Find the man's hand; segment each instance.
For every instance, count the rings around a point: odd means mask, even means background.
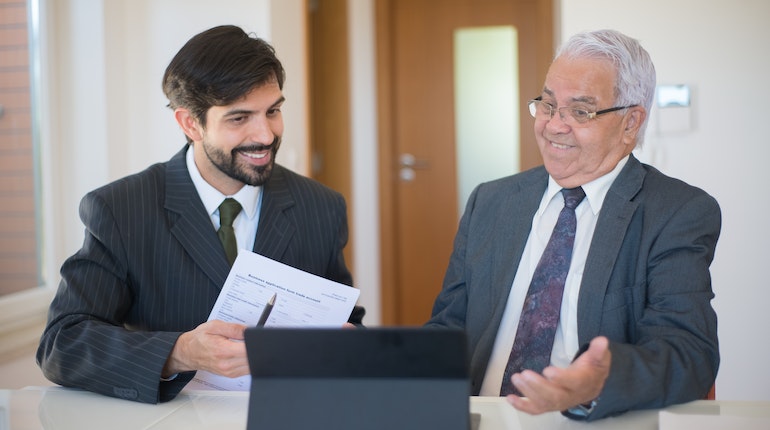
[[[239,377],[249,373],[249,368],[244,341],[245,325],[213,320],[201,324],[193,330],[182,334],[178,339],[164,367],[162,375],[164,377],[187,371],[203,370],[227,377]]]
[[[609,374],[611,359],[611,353],[609,349],[609,340],[605,337],[597,337],[592,340],[588,349],[566,368],[561,368],[550,366],[544,369],[542,375],[530,370],[512,375],[512,382],[521,393],[523,398],[512,394],[507,396],[507,401],[518,410],[532,414],[539,414],[552,411],[562,411],[580,404],[588,403],[598,397]]]

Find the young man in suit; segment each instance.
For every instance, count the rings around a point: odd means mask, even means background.
[[[543,166],[478,186],[470,197],[458,231],[441,293],[437,298],[428,326],[465,328],[470,343],[472,394],[506,397],[515,408],[533,414],[561,410],[570,418],[593,420],[633,409],[656,408],[702,398],[713,384],[719,363],[716,315],[711,305],[713,296],[709,270],[722,224],[719,204],[705,192],[637,161],[632,152],[642,141],[655,90],[655,69],[647,53],[636,41],[614,30],[576,34],[559,50],[547,74],[541,95],[529,103]],[[581,191],[572,214],[571,238],[565,254],[549,252],[551,235],[565,238],[554,227],[567,205],[560,192]],[[541,268],[560,261],[563,271],[540,278]],[[546,321],[546,308],[554,311],[551,326]],[[538,299],[528,291],[547,291]],[[544,298],[555,290],[553,301]],[[518,363],[522,359],[538,361]]]
[[[234,255],[227,253],[216,232],[220,226],[220,204],[227,198],[237,202],[233,226],[237,246],[342,284],[353,285],[342,252],[348,237],[345,199],[338,193],[276,164],[275,157],[281,143],[284,70],[270,45],[234,26],[219,26],[192,37],[171,60],[163,79],[163,88],[177,122],[187,137],[187,145],[170,160],[92,191],[81,200],[80,215],[86,229],[82,248],[62,264],[60,286],[51,306],[36,358],[46,377],[55,383],[152,404],[174,398],[199,369],[229,377],[247,375],[249,370],[244,343],[232,341],[243,339],[244,325],[219,321],[206,321],[229,272]],[[360,324],[364,309],[355,308],[349,322]]]

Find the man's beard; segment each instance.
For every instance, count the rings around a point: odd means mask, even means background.
[[[202,142],[204,152],[211,162],[221,171],[230,177],[248,185],[255,186],[260,186],[265,184],[270,178],[275,161],[275,158],[281,142],[281,138],[277,135],[270,146],[259,144],[236,147],[228,154],[210,144],[204,139]],[[265,166],[238,165],[237,160],[237,152],[253,152],[262,151],[266,149],[270,149],[270,162]]]

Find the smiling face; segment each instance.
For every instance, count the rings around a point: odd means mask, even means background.
[[[644,108],[636,106],[626,109],[600,115],[583,124],[578,124],[569,117],[568,110],[562,110],[563,116],[556,112],[550,120],[535,119],[534,128],[536,138],[546,169],[559,185],[566,188],[581,186],[606,174],[616,167],[617,163],[634,149],[637,134],[646,114]],[[615,88],[616,72],[611,62],[596,59],[559,57],[553,62],[546,77],[542,100],[555,108],[568,107],[578,108],[593,112],[613,107],[616,99]]]
[[[254,89],[241,99],[229,105],[211,107],[206,114],[206,124],[204,128],[185,108],[178,108],[175,112],[177,121],[193,142],[194,158],[202,177],[210,184],[225,195],[233,195],[246,184],[256,186],[264,184],[270,177],[283,132],[283,122],[281,110],[284,98],[277,82],[271,81]]]

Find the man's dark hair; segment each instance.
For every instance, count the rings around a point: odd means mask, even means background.
[[[168,105],[172,110],[181,107],[190,110],[192,116],[205,126],[206,122],[206,113],[210,107],[230,104],[245,96],[253,89],[269,82],[276,82],[282,90],[285,77],[284,69],[275,55],[275,49],[262,39],[250,36],[237,26],[226,25],[212,28],[194,36],[179,50],[166,69],[162,84],[163,90],[169,101]]]

